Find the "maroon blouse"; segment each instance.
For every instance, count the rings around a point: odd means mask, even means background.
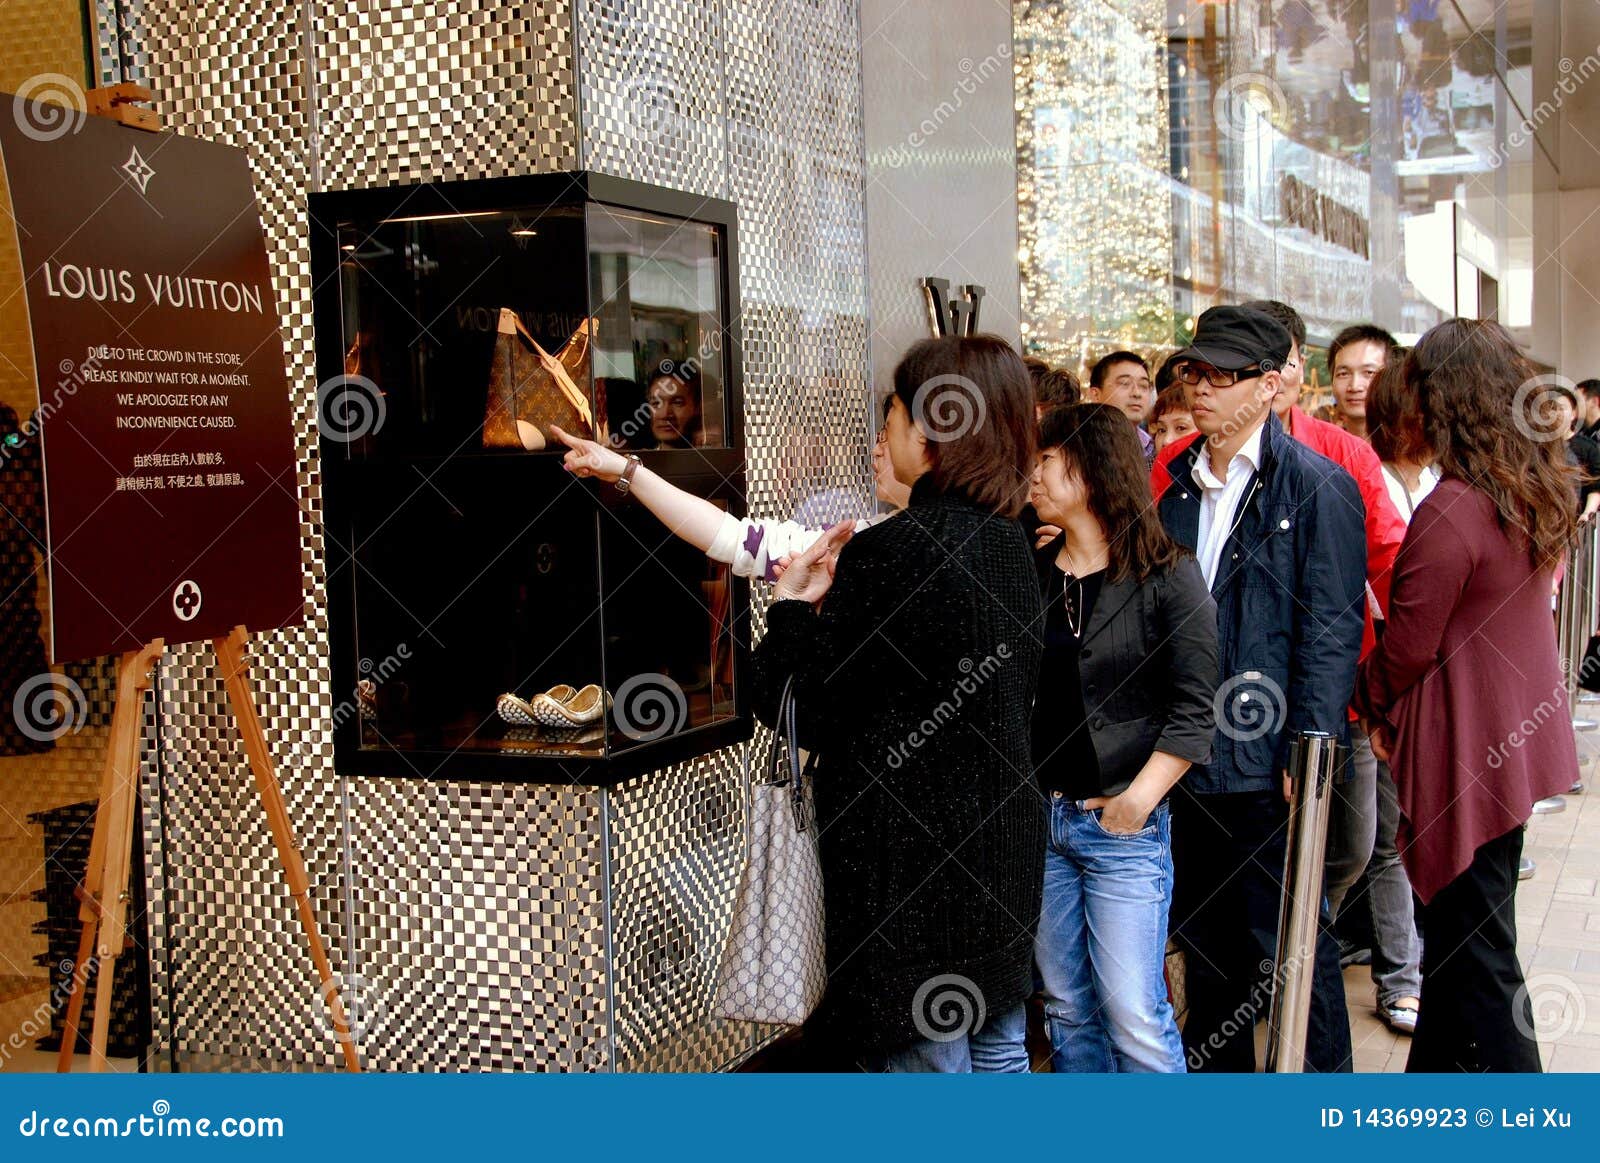
[[[1395,564],[1388,623],[1378,647],[1360,667],[1356,708],[1368,720],[1388,723],[1395,743],[1391,764],[1402,815],[1396,842],[1415,891],[1425,903],[1468,867],[1478,847],[1527,821],[1534,801],[1566,790],[1578,776],[1567,686],[1559,664],[1552,608],[1552,570],[1530,565],[1528,550],[1501,531],[1489,496],[1458,479],[1446,479],[1418,506]]]

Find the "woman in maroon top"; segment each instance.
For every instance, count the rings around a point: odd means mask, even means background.
[[[1523,829],[1533,802],[1566,789],[1576,777],[1576,750],[1550,606],[1553,571],[1574,538],[1573,480],[1562,442],[1545,439],[1540,394],[1519,390],[1535,376],[1509,335],[1494,322],[1454,319],[1429,330],[1405,361],[1404,375],[1418,393],[1442,481],[1416,510],[1395,566],[1388,623],[1379,646],[1360,668],[1357,705],[1373,732],[1374,750],[1389,757],[1402,813],[1397,845],[1418,897],[1424,942],[1420,1012],[1408,1065],[1410,1071],[1540,1071],[1530,1003],[1515,949],[1514,896]]]

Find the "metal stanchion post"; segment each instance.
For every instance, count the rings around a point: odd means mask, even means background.
[[[1558,608],[1566,617],[1558,623],[1559,630],[1565,633],[1562,643],[1568,663],[1568,679],[1574,715],[1574,728],[1579,731],[1595,730],[1597,723],[1587,715],[1578,714],[1578,704],[1592,701],[1585,698],[1577,684],[1589,637],[1597,626],[1596,606],[1597,552],[1600,548],[1595,525],[1591,523],[1580,530],[1579,543],[1573,553],[1568,577],[1563,585]]]
[[[1303,1072],[1321,902],[1324,889],[1324,864],[1332,783],[1339,745],[1333,736],[1320,732],[1301,732],[1295,737],[1290,766],[1292,796],[1275,964],[1276,978],[1271,1000],[1266,1068],[1268,1072],[1296,1073]]]

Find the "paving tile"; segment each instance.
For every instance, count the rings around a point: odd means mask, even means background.
[[[1534,970],[1579,970],[1578,962],[1582,951],[1575,949],[1541,944],[1529,964]]]
[[[1593,1050],[1559,1043],[1546,1059],[1546,1069],[1552,1072],[1565,1073],[1600,1073],[1600,1050]]]

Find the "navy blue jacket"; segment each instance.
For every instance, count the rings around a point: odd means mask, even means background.
[[[1216,604],[1221,684],[1216,697],[1217,726],[1211,763],[1191,768],[1185,782],[1190,792],[1202,794],[1260,791],[1278,786],[1295,732],[1322,731],[1347,739],[1347,717],[1363,635],[1366,563],[1365,510],[1357,484],[1345,469],[1293,440],[1270,413],[1261,436],[1261,467],[1236,512],[1234,529],[1224,546],[1211,592]],[[1169,465],[1173,480],[1158,504],[1164,527],[1183,545],[1196,550],[1201,500],[1191,470],[1206,441],[1198,439]]]

